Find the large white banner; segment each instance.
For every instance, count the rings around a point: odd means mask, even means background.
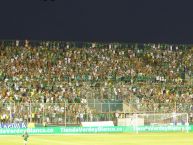
[[[85,127],[90,127],[93,126],[91,127],[105,126],[114,126],[114,125],[113,121],[99,121],[97,122],[81,122],[82,126]]]

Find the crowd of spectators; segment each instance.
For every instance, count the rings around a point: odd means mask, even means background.
[[[122,44],[106,44],[100,45],[96,43],[85,44],[84,46],[77,46],[73,43],[55,42],[42,42],[38,44],[30,41],[13,41],[9,42],[0,42],[0,94],[1,106],[11,102],[16,104],[23,103],[28,103],[39,104],[39,109],[31,111],[37,113],[43,111],[43,103],[58,103],[62,104],[79,103],[81,105],[70,105],[66,108],[74,115],[82,111],[89,111],[88,106],[81,103],[81,99],[107,99],[124,100],[129,103],[133,103],[138,110],[146,108],[152,109],[152,105],[158,109],[163,108],[159,103],[167,104],[171,103],[179,106],[176,111],[183,111],[184,107],[184,102],[190,108],[193,101],[193,47],[188,45],[144,44],[120,45]],[[48,107],[47,112],[64,112],[65,106],[55,105],[55,107]],[[19,110],[26,111],[25,107]]]

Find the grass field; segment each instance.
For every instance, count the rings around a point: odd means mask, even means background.
[[[28,143],[28,145],[193,145],[193,133],[141,133],[137,134],[129,133],[124,133],[116,134],[118,133],[114,134],[92,134],[72,135],[47,135],[49,136],[44,135],[34,136],[30,136]],[[23,141],[21,136],[0,136],[0,145],[23,145]]]

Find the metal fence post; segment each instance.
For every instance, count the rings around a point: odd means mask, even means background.
[[[65,128],[66,126],[66,120],[67,122],[66,115],[67,108],[66,104],[66,100],[65,102],[65,106],[64,104],[65,108]]]
[[[45,109],[44,111],[45,107],[44,109],[45,105],[45,103],[43,103],[43,114],[42,119],[42,123],[44,123],[45,117]]]
[[[9,109],[10,109],[9,113],[10,111],[10,124],[12,121],[12,104],[11,102]]]
[[[95,98],[94,100],[94,109],[95,107]]]
[[[108,112],[112,111],[111,110],[110,103],[108,103],[109,107],[109,111]]]
[[[30,110],[30,122],[32,122],[32,111],[31,108],[32,110],[31,105],[32,105],[31,102],[31,100],[29,104]]]
[[[102,104],[104,103],[101,103],[101,112],[103,112],[102,107],[103,109]]]

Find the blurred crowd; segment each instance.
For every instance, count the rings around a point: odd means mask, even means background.
[[[151,110],[151,105],[158,103],[156,107],[160,109],[163,106],[159,103],[177,103],[182,106],[179,112],[184,108],[183,104],[186,103],[189,110],[193,101],[193,47],[188,45],[151,44],[98,44],[96,43],[80,44],[60,42],[46,42],[14,41],[6,42],[0,42],[0,107],[10,102],[19,103],[40,103],[40,109],[43,103],[79,103],[82,105],[76,106],[69,105],[66,109],[70,109],[72,113],[77,114],[78,111],[85,110],[89,111],[88,106],[84,105],[81,101],[91,99],[106,99],[123,100],[129,103],[133,103],[138,109],[142,109],[147,106]],[[59,111],[50,106],[50,111],[54,112]],[[64,110],[64,106],[60,106],[60,111]],[[43,111],[41,109],[34,112]]]

